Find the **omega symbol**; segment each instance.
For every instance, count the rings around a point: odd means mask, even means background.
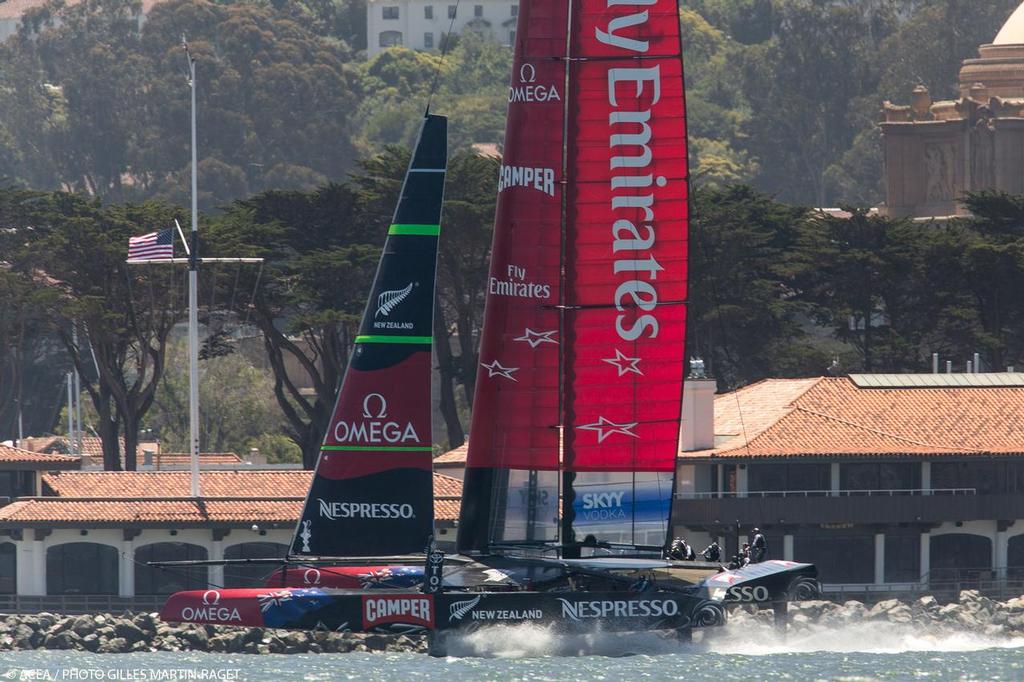
[[[373,418],[382,419],[387,417],[387,402],[383,395],[376,393],[371,393],[364,398],[363,405],[363,418]],[[375,416],[371,408],[374,398],[379,402],[379,409]]]
[[[202,604],[210,606],[217,606],[220,602],[221,596],[219,591],[213,590],[209,590],[204,593],[202,599]],[[212,600],[210,599],[212,594]]]
[[[520,82],[523,83],[532,83],[536,82],[536,69],[531,63],[525,63],[521,65],[519,72]]]

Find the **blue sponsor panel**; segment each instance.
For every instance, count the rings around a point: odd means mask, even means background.
[[[665,540],[671,504],[672,485],[671,473],[664,474],[639,472],[634,475],[618,473],[587,473],[578,475],[574,485],[576,497],[573,506],[575,515],[574,527],[578,529],[577,536],[581,538],[592,533],[599,540],[617,543],[662,545]]]

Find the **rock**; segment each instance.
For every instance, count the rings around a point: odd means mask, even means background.
[[[123,653],[128,650],[129,644],[127,640],[121,637],[115,637],[101,643],[97,650],[98,653]]]
[[[77,644],[82,638],[70,630],[64,630],[54,634],[47,634],[43,642],[43,647],[47,649],[56,650],[69,650],[78,648]]]
[[[876,604],[867,612],[866,617],[869,619],[876,619],[885,618],[887,613],[901,605],[900,601],[896,599],[882,600]]]
[[[194,628],[196,629],[183,630],[177,634],[177,640],[187,644],[189,649],[199,651],[206,651],[209,646],[209,640],[205,628]]]
[[[147,634],[130,620],[119,620],[114,626],[114,633],[117,638],[122,638],[132,643],[147,639]]]
[[[886,618],[890,623],[908,624],[913,622],[913,613],[910,607],[901,603],[886,612]]]
[[[86,636],[92,633],[95,628],[95,619],[84,615],[74,619],[71,625],[71,630],[82,637]]]
[[[389,643],[389,637],[377,634],[370,634],[364,638],[363,643],[368,650],[377,651],[385,651]]]
[[[132,620],[133,624],[143,631],[151,634],[156,632],[157,626],[160,622],[157,616],[159,614],[147,613],[136,615]]]
[[[938,610],[940,606],[934,596],[927,595],[920,598],[914,603],[914,607],[926,612],[931,611]]]
[[[82,647],[86,650],[94,652],[98,649],[101,643],[99,636],[94,633],[89,633],[83,637],[80,643]]]

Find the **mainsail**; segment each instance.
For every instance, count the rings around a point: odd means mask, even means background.
[[[678,445],[683,380],[687,273],[688,185],[685,111],[679,18],[676,0],[524,0],[520,5],[496,223],[459,537],[461,551],[487,551],[503,544],[560,544],[566,557],[582,538],[633,546],[665,544]]]
[[[447,118],[427,114],[408,170],[353,351],[321,450],[313,483],[291,545],[292,556],[374,556],[423,552],[433,531],[431,400],[431,352],[436,258],[447,158]]]

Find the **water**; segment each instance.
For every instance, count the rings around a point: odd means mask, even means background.
[[[855,680],[1024,680],[1024,639],[987,638],[969,632],[928,634],[907,626],[872,623],[860,626],[831,629],[820,628],[779,639],[770,627],[727,628],[714,634],[713,641],[685,644],[653,634],[598,634],[574,637],[553,636],[543,628],[528,626],[480,631],[451,644],[452,657],[440,659],[414,654],[235,655],[192,653],[159,653],[108,655],[56,651],[0,652],[0,680],[102,680],[115,682],[161,680],[234,680],[279,682],[285,680],[384,682],[417,681],[505,680],[602,682],[620,680]]]

